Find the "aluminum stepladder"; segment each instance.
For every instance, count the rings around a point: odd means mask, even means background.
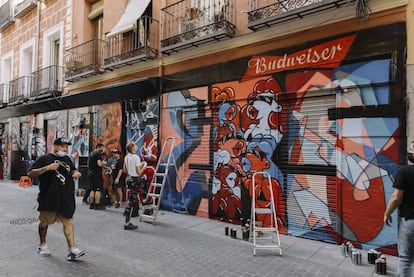
[[[173,150],[175,145],[175,137],[168,137],[164,142],[158,160],[155,170],[153,178],[150,184],[148,189],[146,198],[144,201],[145,205],[141,205],[142,210],[140,214],[139,221],[142,221],[142,219],[147,219],[152,221],[152,224],[156,219],[159,211],[162,198],[166,182],[168,178],[168,174],[171,167],[173,167],[177,175],[177,180],[180,190],[182,199],[184,203],[185,213],[188,214],[184,196],[181,183],[178,172],[176,164],[176,160],[173,154]],[[152,209],[152,213],[147,213],[144,211],[148,209]],[[171,186],[171,179],[168,183]],[[170,192],[173,191],[170,186]]]
[[[279,233],[277,220],[276,213],[276,208],[274,200],[274,196],[270,174],[267,172],[255,172],[252,177],[252,181],[253,191],[251,212],[250,229],[250,238],[253,243],[253,255],[256,256],[256,249],[267,249],[271,250],[275,249],[279,249],[279,255],[282,256],[282,252]],[[262,175],[263,179],[267,179],[268,180],[267,184],[269,187],[270,194],[269,207],[264,208],[260,208],[256,207],[257,198],[256,189],[256,185],[255,181],[259,174]],[[271,215],[271,222],[270,226],[262,227],[264,226],[257,226],[256,215]],[[264,233],[271,233],[271,238],[267,237],[259,238],[259,232]],[[265,241],[268,243],[259,244],[258,245],[258,241]]]

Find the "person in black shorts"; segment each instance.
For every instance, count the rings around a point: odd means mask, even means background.
[[[102,158],[105,152],[105,148],[103,144],[98,143],[95,150],[90,154],[88,163],[89,169],[89,179],[91,183],[91,190],[89,198],[90,209],[100,210],[105,209],[105,205],[101,205],[102,194],[103,190],[103,182],[102,169],[106,167],[107,162]]]
[[[112,173],[112,178],[113,180],[112,185],[113,193],[115,196],[115,200],[114,207],[119,209],[120,205],[120,204],[123,199],[123,191],[125,187],[125,178],[123,172],[123,161],[121,158],[121,152],[116,149],[112,151],[112,152],[114,160],[112,164],[111,163]]]

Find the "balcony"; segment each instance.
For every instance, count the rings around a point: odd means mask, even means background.
[[[30,95],[30,100],[37,100],[52,97],[60,96],[62,93],[62,81],[63,67],[61,66],[53,65],[48,67],[44,68],[32,73],[32,85]]]
[[[0,108],[2,108],[7,107],[9,95],[9,88],[10,88],[9,84],[6,84],[2,83],[4,84],[0,84]]]
[[[6,2],[0,7],[0,32],[2,32],[8,27],[13,24],[14,24],[15,20],[13,12],[13,0],[10,0]]]
[[[8,105],[16,105],[21,104],[28,101],[28,100],[30,93],[31,85],[32,81],[32,77],[28,76],[24,76],[18,78],[11,81],[10,80],[9,99]]]
[[[155,59],[158,55],[159,33],[159,22],[147,16],[143,16],[138,20],[138,24],[136,30],[118,34],[107,39],[105,47],[104,69],[111,69],[151,59]]]
[[[66,60],[65,80],[71,82],[94,75],[96,75],[104,72],[103,65],[103,52],[105,41],[98,39],[93,39],[89,41],[74,47],[66,50],[65,62]]]
[[[23,18],[24,17],[37,7],[37,0],[24,0],[15,6],[15,17],[19,19]]]
[[[189,48],[197,47],[204,44],[228,39],[234,37],[236,26],[234,25],[235,19],[235,0],[202,0],[198,1],[192,0],[182,0],[166,7],[161,10],[162,26],[161,52],[168,55]]]
[[[340,8],[344,6],[355,5],[355,0],[249,0],[249,11],[247,12],[248,18],[248,28],[254,31],[265,29],[274,26],[278,24],[282,24],[287,22],[301,19],[305,17],[331,10]]]

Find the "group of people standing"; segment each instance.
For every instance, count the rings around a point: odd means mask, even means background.
[[[83,256],[85,252],[75,246],[74,237],[73,217],[75,210],[75,186],[74,179],[80,178],[82,174],[76,169],[72,160],[67,154],[68,148],[71,144],[70,140],[63,138],[56,138],[51,152],[40,157],[32,164],[28,174],[31,178],[39,178],[39,192],[38,197],[39,225],[38,230],[40,241],[36,252],[41,256],[50,256],[50,252],[46,243],[46,237],[48,226],[56,222],[62,223],[65,237],[67,241],[68,249],[66,259],[71,261]],[[138,191],[147,184],[147,180],[141,176],[147,166],[146,162],[141,160],[137,153],[137,146],[131,141],[126,148],[128,153],[123,161],[121,157],[121,151],[117,149],[112,150],[112,163],[108,166],[104,144],[98,143],[94,151],[90,154],[88,163],[89,169],[88,177],[90,185],[82,201],[90,204],[90,209],[102,210],[106,208],[103,202],[105,195],[103,175],[103,170],[111,175],[113,195],[115,200],[114,207],[119,208],[123,198],[124,187],[128,186],[129,196],[124,214],[125,218],[124,229],[129,231],[139,228],[130,222],[133,212],[139,210],[139,202]]]
[[[144,190],[147,181],[141,176],[147,165],[146,161],[142,162],[140,158],[136,153],[138,148],[135,143],[131,142],[126,145],[127,153],[124,160],[121,159],[121,151],[117,149],[112,150],[112,162],[108,164],[104,145],[99,143],[94,151],[90,154],[88,163],[89,169],[89,178],[90,184],[83,198],[83,203],[90,203],[90,209],[101,210],[105,209],[105,200],[109,195],[109,191],[104,186],[103,172],[111,176],[111,194],[113,197],[115,208],[119,208],[123,198],[123,190],[127,184],[129,191],[129,198],[124,212],[126,219],[124,229],[129,230],[137,229],[137,226],[132,224],[130,220],[132,213],[139,209],[139,201],[138,197],[139,189]]]

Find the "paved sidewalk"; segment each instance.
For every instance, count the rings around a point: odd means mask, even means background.
[[[75,239],[77,246],[85,250],[87,254],[75,262],[65,261],[66,244],[60,223],[49,226],[47,239],[49,248],[52,253],[51,257],[41,257],[36,254],[35,248],[38,243],[37,224],[36,197],[38,190],[37,186],[23,188],[19,188],[17,182],[9,181],[0,181],[0,276],[95,276],[99,277],[128,275],[135,276],[342,276],[378,276],[375,272],[374,266],[367,263],[367,254],[362,250],[362,265],[353,265],[349,257],[342,257],[339,246],[316,241],[289,236],[281,235],[283,256],[279,256],[277,251],[258,250],[256,257],[253,256],[252,244],[241,239],[240,229],[238,229],[238,238],[234,239],[224,234],[225,223],[213,220],[163,211],[159,213],[155,224],[134,221],[140,228],[135,231],[123,231],[123,209],[108,208],[103,211],[90,210],[88,205],[81,205],[81,197],[77,198],[77,209],[75,215]],[[397,261],[397,257],[387,256],[387,276],[395,276]],[[239,228],[236,224],[229,227]]]

